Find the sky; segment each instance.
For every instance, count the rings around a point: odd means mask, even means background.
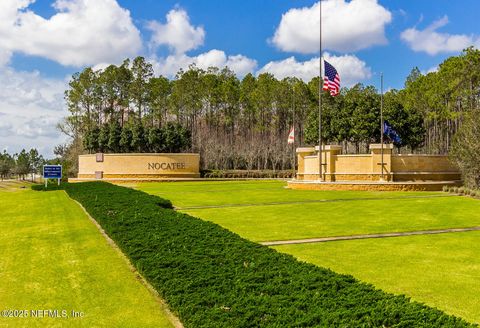
[[[308,81],[319,72],[320,3],[313,0],[45,0],[0,0],[0,150],[6,149],[10,153],[35,147],[46,157],[52,157],[54,146],[69,140],[54,127],[68,112],[63,98],[71,75],[89,66],[100,70],[110,64],[119,64],[128,57],[144,56],[153,64],[156,74],[173,78],[178,70],[194,63],[201,68],[230,66],[241,79],[247,73],[260,74],[267,71],[280,79],[291,75]],[[465,47],[480,47],[480,31],[474,13],[480,11],[480,0],[448,1],[444,0],[326,0],[322,2],[322,45],[323,57],[337,68],[343,85],[348,87],[360,82],[380,88],[380,75],[384,73],[385,89],[401,89],[411,69],[416,66],[424,73],[435,71],[440,63],[448,57],[459,55]]]

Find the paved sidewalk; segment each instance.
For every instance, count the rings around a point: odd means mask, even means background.
[[[240,207],[270,206],[281,205],[291,205],[300,204],[321,203],[338,202],[359,201],[376,201],[404,199],[413,199],[432,198],[436,198],[453,197],[458,195],[442,194],[438,195],[416,196],[385,197],[368,197],[352,198],[330,199],[309,200],[301,201],[270,202],[258,203],[236,204],[208,205],[200,206],[195,206],[175,207],[176,210],[186,210],[209,209],[221,208]]]
[[[260,242],[260,244],[267,246],[289,245],[292,244],[320,243],[337,241],[354,240],[363,239],[382,238],[401,237],[405,236],[424,235],[451,233],[467,232],[472,231],[480,231],[480,226],[475,227],[459,228],[446,229],[432,230],[426,230],[406,232],[398,232],[378,234],[372,234],[354,235],[346,236],[326,237],[318,238],[302,239],[292,240],[272,241]]]

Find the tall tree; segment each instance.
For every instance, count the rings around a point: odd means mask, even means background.
[[[24,180],[25,180],[25,176],[31,173],[32,171],[32,167],[29,154],[27,153],[25,149],[21,149],[23,150],[19,153],[15,155],[16,164],[15,169],[15,173]]]
[[[171,92],[172,86],[171,82],[166,78],[161,76],[159,77],[154,77],[149,80],[147,88],[148,93],[147,100],[150,111],[151,125],[154,126],[161,127],[164,122],[166,122],[168,114],[168,106],[169,96]]]
[[[152,78],[154,73],[152,64],[146,61],[144,57],[137,57],[133,60],[131,69],[132,75],[132,80],[130,84],[130,93],[131,99],[136,109],[137,114],[140,119],[142,118],[142,114],[146,111],[146,107],[148,103],[149,96],[148,87],[149,80]]]
[[[5,178],[9,178],[11,174],[12,174],[15,167],[15,159],[4,150],[4,152],[0,154],[0,176],[3,181]]]
[[[452,149],[451,156],[452,161],[456,163],[462,173],[463,179],[466,185],[470,187],[479,188],[480,184],[480,118],[479,111],[475,110],[474,112],[467,114],[463,125],[455,136]]]

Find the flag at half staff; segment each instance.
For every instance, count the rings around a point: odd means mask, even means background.
[[[288,144],[293,144],[295,140],[295,132],[294,127],[292,127],[289,133],[288,138]]]
[[[324,61],[325,71],[323,90],[330,90],[330,95],[332,96],[336,96],[339,94],[340,88],[340,77],[336,69],[330,64],[326,61]]]

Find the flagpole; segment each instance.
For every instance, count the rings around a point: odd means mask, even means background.
[[[293,179],[296,179],[296,158],[295,139],[295,109],[296,105],[295,100],[295,85],[294,83],[292,88],[293,98],[293,132],[294,136],[293,143]]]
[[[381,181],[384,181],[384,129],[383,110],[383,71],[381,74],[381,121]]]
[[[318,115],[319,123],[318,131],[319,137],[319,151],[318,155],[319,169],[319,181],[323,181],[322,156],[322,91],[323,87],[322,82],[322,0],[319,1],[320,15],[320,19],[319,30],[320,34],[319,43],[320,48],[319,55],[320,53],[319,59],[320,63],[319,68],[319,111]]]

